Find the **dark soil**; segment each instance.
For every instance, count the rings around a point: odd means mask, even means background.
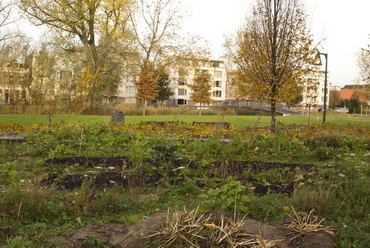
[[[102,189],[117,185],[127,188],[131,188],[136,187],[147,185],[154,185],[160,182],[162,176],[157,174],[148,176],[149,175],[129,174],[124,174],[116,172],[100,172],[98,173],[85,173],[87,174],[75,173],[67,174],[63,176],[60,176],[54,173],[46,179],[41,182],[44,185],[55,185],[58,190],[73,190],[82,186],[82,185],[85,180],[89,180],[92,186],[98,189]]]
[[[145,185],[156,185],[160,183],[164,180],[171,184],[178,184],[182,182],[183,178],[177,176],[172,172],[164,176],[158,173],[146,174],[122,173],[123,168],[128,169],[134,167],[127,157],[113,157],[109,158],[99,157],[65,157],[49,159],[44,162],[48,165],[57,165],[72,166],[77,164],[86,168],[100,167],[105,168],[111,167],[111,171],[103,171],[95,173],[75,173],[63,175],[59,175],[59,173],[53,173],[46,179],[41,182],[46,185],[54,185],[61,190],[72,190],[81,186],[85,179],[89,179],[95,188],[104,188],[117,185],[127,188],[144,186]],[[278,163],[251,161],[236,161],[220,162],[216,161],[208,165],[212,168],[211,173],[208,177],[221,178],[225,178],[231,176],[236,180],[251,184],[254,189],[254,193],[258,195],[263,195],[270,191],[273,192],[291,195],[294,189],[295,182],[269,182],[265,180],[262,181],[247,175],[246,171],[250,171],[255,174],[271,170],[282,170],[275,172],[281,174],[291,172],[299,168],[302,172],[307,173],[311,171],[315,166],[308,164]],[[189,169],[195,173],[199,165],[195,162],[190,164]],[[207,185],[199,181],[198,186],[203,187]],[[152,160],[145,160],[150,164]]]
[[[233,174],[237,174],[242,172],[247,169],[251,169],[255,172],[260,172],[263,170],[275,169],[280,168],[289,168],[290,172],[297,168],[299,168],[302,170],[307,171],[311,170],[314,166],[311,164],[306,164],[284,163],[271,162],[251,161],[235,161],[221,162],[217,161],[212,163],[216,168],[221,168],[221,167],[226,169],[228,173]]]
[[[57,157],[59,158],[54,158],[48,159],[44,162],[47,164],[54,165],[67,165],[69,166],[78,164],[84,167],[88,168],[97,167],[95,166],[108,167],[114,167],[122,169],[123,165],[129,168],[132,168],[132,164],[127,157]]]

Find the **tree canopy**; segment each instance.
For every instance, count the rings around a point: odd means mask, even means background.
[[[191,94],[191,98],[194,102],[199,103],[202,107],[202,104],[207,104],[211,103],[211,75],[208,71],[204,70],[198,70],[195,75],[194,80],[193,78],[193,83],[188,86],[192,90]],[[201,114],[201,110],[199,113]]]
[[[361,50],[358,56],[358,65],[360,69],[360,75],[362,80],[370,84],[370,45],[368,45],[368,49],[361,49]]]
[[[237,34],[236,47],[236,52],[233,58],[238,68],[239,87],[242,92],[255,99],[262,100],[267,100],[271,106],[271,124],[275,127],[276,117],[276,104],[279,102],[286,102],[296,98],[302,92],[301,83],[302,76],[309,68],[315,51],[313,48],[313,40],[307,28],[306,21],[306,17],[303,5],[297,0],[257,0],[250,17],[247,20],[244,26]]]
[[[108,83],[106,73],[115,69],[107,69],[113,63],[108,63],[107,59],[107,49],[102,49],[102,46],[106,46],[119,41],[121,44],[132,37],[127,24],[129,19],[129,10],[133,4],[131,0],[122,0],[118,1],[110,0],[81,0],[77,1],[71,0],[20,0],[19,7],[29,18],[35,25],[46,25],[54,31],[55,36],[59,38],[59,42],[66,50],[79,52],[83,55],[82,59],[86,61],[84,73],[81,78],[81,82],[86,85],[86,95],[91,105],[101,100],[103,93],[101,89],[110,86],[103,83]],[[108,45],[106,41],[112,42]]]

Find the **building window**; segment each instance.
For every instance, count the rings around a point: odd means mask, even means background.
[[[218,68],[220,66],[220,62],[216,61],[214,61],[213,60],[212,65],[214,68]]]
[[[179,79],[178,84],[179,85],[187,85],[187,79]]]
[[[213,91],[213,97],[222,97],[222,91]]]
[[[129,94],[135,94],[136,93],[136,89],[135,86],[125,86],[125,92]]]
[[[186,96],[187,94],[187,89],[178,89],[178,96]]]
[[[201,67],[206,67],[207,66],[205,61],[202,61],[199,63]]]
[[[186,105],[187,104],[187,100],[183,99],[178,99],[177,101],[178,105]]]
[[[222,82],[220,81],[214,81],[214,87],[222,87]]]
[[[221,78],[222,76],[222,71],[215,71],[214,73],[214,77],[216,77]]]

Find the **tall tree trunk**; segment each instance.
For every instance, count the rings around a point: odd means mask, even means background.
[[[143,116],[147,115],[146,114],[146,109],[147,101],[145,100],[143,100]]]
[[[271,103],[271,126],[273,130],[275,129],[276,125],[276,102],[273,100]]]

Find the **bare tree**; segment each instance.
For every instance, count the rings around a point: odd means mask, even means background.
[[[15,30],[15,26],[11,26],[16,23],[18,19],[14,18],[13,11],[15,6],[14,5],[13,1],[7,0],[9,1],[1,1],[0,4],[0,49],[3,47],[6,41],[13,39],[18,36],[19,36],[19,31]]]
[[[138,11],[130,15],[137,42],[140,49],[142,67],[146,67],[150,64],[155,66],[158,60],[162,56],[167,56],[175,47],[175,43],[179,36],[176,31],[180,29],[179,21],[181,18],[179,6],[175,4],[173,0],[156,0],[152,1],[146,0],[138,0]]]
[[[238,33],[236,44],[236,52],[233,58],[238,67],[239,87],[242,92],[256,99],[267,100],[271,106],[271,125],[275,128],[276,118],[276,104],[279,102],[285,102],[295,98],[301,93],[301,79],[303,74],[312,60],[314,52],[312,38],[307,29],[306,24],[306,17],[303,5],[297,0],[257,0],[251,15],[247,20],[245,25]]]
[[[194,37],[189,35],[185,37],[181,32],[181,27],[180,22],[183,15],[178,1],[170,0],[139,0],[137,10],[130,15],[139,50],[140,58],[140,62],[138,74],[143,76],[152,75],[159,71],[165,71],[169,65],[173,66],[179,60],[194,60],[206,57],[209,53],[207,49],[198,37]],[[136,84],[138,95],[143,96],[147,89],[153,89],[157,88],[158,80],[158,76],[146,82],[154,85],[147,86],[141,82]],[[140,98],[142,102],[149,100],[150,100]],[[138,79],[141,77],[136,75]]]
[[[100,40],[107,37],[110,38],[103,40],[122,41],[131,38],[127,23],[129,19],[129,10],[132,6],[132,0],[122,0],[118,1],[104,0],[81,0],[77,1],[73,0],[20,0],[20,7],[30,18],[36,25],[46,25],[54,30],[63,43],[70,46],[65,48],[71,51],[76,50],[82,52],[87,62],[85,70],[85,74],[81,80],[86,84],[86,95],[91,105],[101,100],[102,77],[107,66],[103,57],[105,55],[100,55],[97,48]]]
[[[158,83],[158,78],[154,77],[155,71],[162,70],[159,65],[158,61],[165,56],[167,56],[172,53],[175,42],[179,36],[175,33],[176,29],[180,27],[178,22],[181,17],[180,15],[179,6],[173,3],[173,0],[156,0],[152,1],[144,0],[139,0],[137,12],[132,12],[130,15],[140,54],[139,77],[137,74],[138,81],[136,82],[137,92],[137,98],[143,103],[143,115],[145,112],[145,106],[148,100],[152,100],[156,98]]]

